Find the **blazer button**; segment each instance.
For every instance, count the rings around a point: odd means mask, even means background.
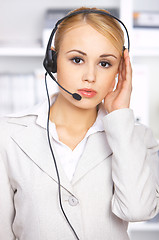
[[[72,206],[76,206],[78,203],[78,199],[73,196],[70,196],[68,200],[68,201],[71,207]]]

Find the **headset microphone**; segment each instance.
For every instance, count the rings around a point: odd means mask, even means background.
[[[83,98],[78,94],[76,93],[73,93],[72,96],[73,98],[79,101]]]

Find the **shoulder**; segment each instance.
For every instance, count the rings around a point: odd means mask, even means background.
[[[7,146],[11,139],[11,136],[17,133],[27,127],[31,124],[36,124],[36,120],[38,115],[39,107],[39,105],[35,106],[34,106],[31,108],[21,112],[15,113],[1,117],[0,118],[0,147],[5,146]]]

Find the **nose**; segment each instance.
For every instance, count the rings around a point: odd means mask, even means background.
[[[94,64],[90,64],[92,63],[88,64],[87,64],[84,71],[83,77],[83,81],[86,81],[91,83],[96,81],[96,70]]]

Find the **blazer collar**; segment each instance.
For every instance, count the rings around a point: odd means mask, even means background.
[[[35,120],[33,122],[33,118],[28,125],[29,120],[27,119],[31,117],[26,117],[21,119],[17,118],[12,119],[8,122],[15,124],[23,126],[20,131],[16,131],[11,137],[16,144],[20,147],[39,168],[55,181],[57,182],[57,176],[53,160],[49,146],[47,136],[47,131],[43,128],[34,123],[36,119],[36,116],[34,116]],[[60,176],[61,186],[66,189],[73,194],[73,185],[78,181],[93,168],[106,158],[112,154],[112,152],[107,142],[106,135],[104,132],[97,132],[97,133],[90,135],[88,138],[85,150],[77,166],[72,182],[69,181],[62,167],[55,150],[53,145],[52,145],[57,164]]]

